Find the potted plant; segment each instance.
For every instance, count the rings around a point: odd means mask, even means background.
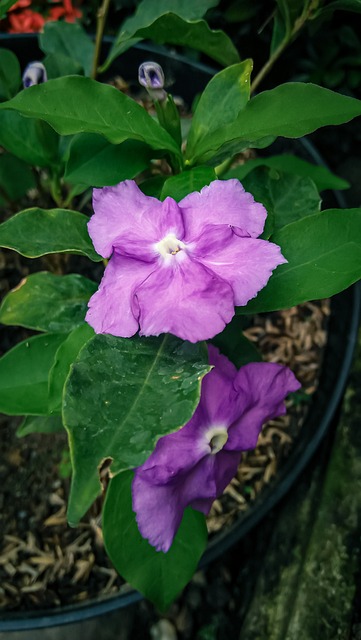
[[[144,37],[195,46],[226,66],[209,81],[198,101],[184,145],[179,111],[172,96],[165,89],[163,69],[156,62],[144,60],[138,75],[154,106],[158,122],[141,106],[114,87],[78,74],[97,76],[107,2],[99,16],[95,46],[77,24],[49,23],[39,39],[47,58],[26,68],[21,92],[19,64],[11,52],[2,49],[0,133],[4,164],[17,166],[16,178],[0,186],[10,214],[16,194],[22,199],[33,185],[29,164],[34,165],[39,203],[8,216],[0,226],[0,245],[32,259],[48,255],[49,271],[35,271],[4,298],[0,311],[0,322],[41,332],[10,349],[0,360],[0,408],[5,414],[26,416],[22,431],[67,431],[72,461],[72,480],[68,509],[69,523],[75,525],[103,491],[100,476],[106,490],[102,527],[107,553],[120,573],[162,609],[167,606],[192,575],[207,544],[204,515],[235,473],[242,451],[255,447],[263,421],[284,412],[284,397],[299,390],[300,384],[286,367],[262,362],[242,333],[238,318],[337,294],[360,277],[357,243],[361,222],[360,209],[319,211],[319,200],[307,208],[299,206],[299,179],[287,209],[273,205],[267,183],[274,172],[305,176],[302,186],[309,196],[323,180],[334,185],[335,177],[289,157],[253,160],[253,165],[233,164],[234,158],[249,148],[266,148],[276,137],[297,138],[327,124],[341,124],[361,113],[360,102],[314,85],[289,83],[250,98],[252,61],[241,61],[226,34],[211,31],[186,2],[174,13],[160,8],[149,18],[141,4],[135,16],[124,25],[100,68],[103,73],[134,40]],[[81,273],[61,274],[60,254],[82,255],[79,272],[91,263],[106,267],[100,285]],[[95,187],[91,219],[86,208],[91,187]],[[232,362],[241,352],[243,366],[238,370]],[[238,332],[237,354],[233,348],[234,326]],[[241,186],[251,174],[249,192]],[[307,2],[308,17],[314,11]]]

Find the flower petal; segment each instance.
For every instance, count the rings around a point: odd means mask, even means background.
[[[139,327],[138,322],[139,310],[134,295],[136,289],[157,267],[157,263],[148,263],[121,256],[114,252],[106,268],[98,290],[90,299],[88,305],[88,311],[85,319],[94,329],[96,333],[108,333],[115,336],[130,337],[136,333]]]
[[[230,225],[237,228],[237,234],[247,237],[257,237],[262,233],[267,215],[266,211],[262,204],[255,202],[253,196],[245,190],[239,181],[235,179],[225,180],[214,180],[209,186],[205,186],[200,192],[194,192],[188,195],[178,203],[183,215],[186,241],[195,240],[202,232],[206,225]]]
[[[133,180],[127,180],[117,185],[93,190],[93,207],[95,212],[88,224],[88,229],[96,250],[100,255],[106,258],[111,255],[115,246],[124,254],[146,260],[154,259],[154,253],[153,244],[159,242],[169,233],[173,233],[180,241],[184,234],[182,216],[177,204],[172,198],[168,198],[163,202],[143,194]]]
[[[228,430],[228,440],[225,446],[225,450],[241,451],[254,448],[263,424],[267,421],[285,413],[286,409],[284,401],[289,393],[298,390],[301,386],[291,370],[284,366],[273,363],[249,363],[240,369],[234,381],[234,388],[239,410],[239,416]]]
[[[140,335],[158,335],[162,333],[171,333],[185,340],[195,342],[211,338],[221,331],[234,315],[233,293],[230,285],[201,265],[187,257],[184,252],[179,252],[184,254],[184,258],[177,260],[175,255],[171,264],[164,265],[155,272],[137,289],[136,296],[138,300],[140,311]]]
[[[237,236],[230,228],[218,226],[206,228],[201,236],[191,246],[191,256],[231,285],[234,293],[235,306],[243,306],[259,292],[267,283],[274,269],[279,265],[288,262],[281,254],[280,246],[264,240]]]

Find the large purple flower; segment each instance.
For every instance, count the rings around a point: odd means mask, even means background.
[[[289,369],[281,365],[269,363],[249,363],[237,371],[233,364],[214,347],[209,345],[210,362],[215,368],[203,378],[200,402],[191,420],[180,430],[159,439],[153,452],[143,465],[136,469],[132,487],[133,508],[140,532],[158,551],[168,552],[182,519],[184,510],[188,505],[207,515],[215,498],[220,495],[236,473],[242,451],[255,447],[263,423],[286,412],[284,401],[287,394],[300,388],[300,384]]]
[[[116,336],[131,337],[140,329],[140,335],[156,335],[170,333],[192,342],[208,339],[221,332],[234,315],[234,305],[243,306],[266,285],[273,269],[286,261],[277,245],[257,238],[262,232],[267,214],[263,206],[255,202],[251,194],[245,192],[238,180],[225,181],[215,181],[198,192],[191,193],[178,203],[168,196],[163,202],[143,194],[134,182],[129,180],[112,187],[94,190],[93,205],[95,213],[88,224],[89,232],[98,253],[105,258],[111,257],[98,290],[90,300],[86,320],[97,333],[108,333]]]

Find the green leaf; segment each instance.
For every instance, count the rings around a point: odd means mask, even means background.
[[[17,1],[18,0],[0,0],[0,20],[4,18],[5,17],[7,12]]]
[[[311,178],[319,191],[330,189],[340,190],[349,188],[349,183],[345,180],[334,174],[326,167],[310,163],[296,156],[288,154],[283,154],[264,158],[257,158],[248,160],[243,165],[239,165],[222,176],[224,179],[237,178],[242,182],[245,176],[246,176],[257,167],[262,166],[267,166],[286,173]]]
[[[87,256],[93,261],[101,261],[102,259],[95,251],[87,230],[88,217],[76,211],[64,209],[55,209],[45,210],[37,208],[31,208],[20,212],[0,225],[0,246],[6,248],[14,250],[27,257],[33,258],[53,253],[61,253],[65,252]]]
[[[43,32],[39,34],[39,45],[43,52],[47,54],[53,54],[67,57],[80,66],[87,77],[91,74],[94,51],[94,45],[91,39],[79,23],[70,23],[59,21],[52,21],[45,24]]]
[[[30,165],[42,167],[53,166],[59,165],[58,153],[59,137],[53,129],[45,122],[34,119],[25,118],[18,113],[10,111],[0,111],[0,143],[6,150]],[[9,101],[1,105],[8,105]],[[22,95],[22,92],[17,96]]]
[[[243,317],[238,315],[234,317],[221,333],[214,337],[211,341],[238,369],[246,364],[250,362],[257,362],[262,361],[262,356],[254,345],[247,339],[243,333]]]
[[[102,71],[108,68],[111,62],[121,53],[138,42],[139,38],[134,37],[135,33],[140,29],[148,27],[159,18],[170,12],[186,20],[196,20],[203,17],[207,10],[217,4],[219,0],[200,0],[196,2],[192,0],[157,0],[157,2],[149,2],[149,0],[141,0],[134,15],[125,20],[121,27],[108,57],[105,63],[101,68]]]
[[[288,225],[271,236],[271,241],[279,245],[288,263],[279,266],[264,289],[244,307],[239,307],[236,312],[250,314],[287,308],[307,301],[331,296],[347,288],[361,277],[361,208],[345,210],[333,209],[322,212]]]
[[[41,118],[50,124],[59,134],[66,135],[84,132],[101,134],[111,142],[117,144],[129,139],[139,140],[148,144],[153,148],[168,150],[180,156],[180,150],[170,135],[148,114],[146,110],[130,98],[113,87],[82,76],[70,76],[55,79],[39,85],[31,87],[21,92],[9,101],[0,105],[0,109],[5,107],[23,115],[34,118]]]
[[[149,147],[143,143],[136,141],[126,141],[119,145],[110,144],[104,137],[94,134],[80,134],[73,138],[69,148],[65,174],[63,179],[74,184],[81,184],[98,187],[114,185],[126,179],[133,178],[139,173],[148,167],[151,155]]]
[[[21,71],[19,62],[15,54],[11,51],[6,49],[0,48],[0,101],[9,99],[15,95],[21,85]]]
[[[232,155],[248,146],[272,136],[283,136],[287,138],[297,138],[312,132],[322,126],[342,124],[361,114],[361,101],[331,91],[316,85],[299,83],[287,83],[268,91],[263,92],[251,99],[232,124],[221,127],[210,135],[203,138],[192,153],[187,152],[188,160],[190,164],[205,162],[212,158],[221,149],[224,153],[231,151]]]
[[[251,193],[257,202],[261,202],[265,207],[268,214],[264,231],[261,237],[267,239],[275,231],[295,221],[319,212],[321,207],[321,200],[317,188],[310,178],[285,173],[275,169],[261,166],[256,168],[243,179],[243,185],[246,191]]]
[[[208,185],[213,181],[217,179],[214,169],[207,167],[197,167],[189,171],[185,171],[180,174],[171,177],[166,180],[161,191],[160,200],[163,200],[169,196],[173,198],[178,202],[190,193],[201,190],[204,186]]]
[[[0,411],[9,415],[48,415],[48,380],[49,372],[53,362],[56,351],[65,338],[65,334],[46,334],[30,338],[17,345],[0,358]]]
[[[342,10],[354,12],[361,13],[361,0],[335,0],[330,2],[325,6],[321,6],[320,9],[313,14],[312,18],[320,18],[318,17],[326,18],[330,18],[336,10]]]
[[[146,195],[160,199],[160,196],[166,177],[161,175],[156,176],[148,179],[138,185],[142,192]]]
[[[24,437],[33,433],[45,433],[50,434],[62,431],[64,429],[61,418],[60,416],[26,416],[23,422],[21,423],[16,432],[16,436],[20,438]]]
[[[1,205],[4,201],[1,194],[6,194],[8,200],[15,201],[23,197],[28,191],[36,186],[34,174],[29,166],[24,162],[18,158],[8,153],[0,154],[0,203]]]
[[[119,573],[134,587],[155,604],[157,608],[163,611],[167,609],[177,595],[193,576],[199,561],[207,545],[207,530],[204,515],[187,507],[185,511],[181,524],[168,553],[158,552],[140,535],[132,508],[131,492],[132,472],[124,472],[111,479],[108,488],[103,513],[103,530],[105,547],[112,562]]]
[[[201,95],[196,107],[187,141],[187,154],[191,156],[195,153],[200,140],[208,136],[221,127],[233,123],[239,114],[245,107],[249,100],[250,94],[250,77],[253,65],[252,60],[246,60],[240,63],[233,65],[221,71],[212,78]]]
[[[170,44],[190,47],[203,52],[211,58],[223,65],[228,65],[233,64],[239,61],[239,55],[231,39],[222,30],[211,30],[208,25],[204,20],[189,21],[171,12],[168,12],[157,18],[152,24],[138,29],[134,34],[134,38],[149,39],[159,44]],[[120,46],[114,45],[112,51],[110,61],[119,55],[124,49],[122,41]]]
[[[20,284],[6,295],[0,307],[0,322],[7,325],[18,325],[39,331],[60,332],[66,333],[83,323],[89,298],[96,291],[98,284],[78,274],[73,274],[61,276],[46,272],[39,272],[28,276],[22,280]]]
[[[48,78],[49,80],[68,75],[79,75],[81,72],[81,65],[74,61],[74,60],[63,54],[51,53],[46,56],[42,61],[46,69]]]
[[[73,467],[73,477],[67,518],[71,524],[77,523],[100,492],[98,467],[104,459],[112,458],[111,474],[142,464],[152,451],[159,437],[178,429],[190,419],[199,401],[202,377],[210,370],[207,350],[204,343],[190,344],[170,335],[153,338],[118,338],[107,335],[97,335],[82,349],[73,365],[65,386],[63,400],[63,420],[68,431]]]
[[[61,413],[63,388],[72,364],[77,357],[80,350],[94,335],[94,331],[87,323],[83,323],[72,331],[66,339],[60,346],[55,356],[54,362],[49,375],[49,409],[50,413]]]

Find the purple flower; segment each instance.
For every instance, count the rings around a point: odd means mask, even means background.
[[[28,64],[22,76],[23,86],[25,89],[35,85],[43,83],[47,81],[47,73],[44,65],[40,62],[35,61]]]
[[[241,457],[241,452],[255,447],[263,423],[286,412],[284,401],[287,394],[300,388],[300,384],[289,369],[281,365],[269,363],[249,363],[237,371],[233,364],[214,347],[209,345],[210,362],[215,368],[203,378],[200,402],[191,420],[180,430],[159,439],[154,451],[144,464],[136,469],[132,485],[133,508],[140,532],[158,551],[168,552],[182,519],[184,509],[189,506],[207,515],[213,502],[224,490],[235,474]]]
[[[163,69],[158,63],[151,61],[146,61],[139,66],[138,75],[138,80],[141,85],[146,88],[152,98],[160,101],[165,99],[167,95],[165,91],[163,90],[165,81]]]
[[[94,189],[93,204],[95,213],[88,224],[88,230],[98,253],[105,258],[111,256],[98,290],[90,300],[86,320],[97,333],[108,333],[116,336],[130,337],[140,329],[140,334],[145,336],[171,333],[183,339],[195,342],[208,339],[220,333],[233,316],[235,305],[244,305],[266,285],[274,269],[285,261],[277,245],[257,238],[262,232],[267,213],[263,206],[255,202],[251,194],[245,192],[238,180],[232,179],[227,181],[214,181],[199,192],[191,193],[178,203],[168,196],[163,202],[144,195],[133,181],[129,180],[114,187]]]

